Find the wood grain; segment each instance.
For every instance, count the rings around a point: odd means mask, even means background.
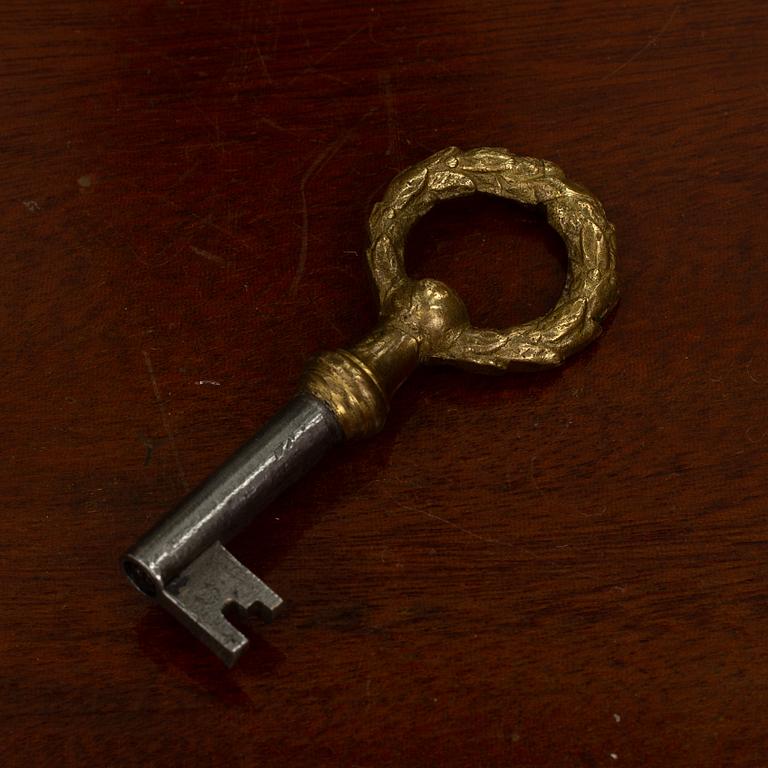
[[[590,2],[450,0],[379,4],[309,0],[222,3],[10,0],[0,8],[0,358],[3,362],[0,543],[0,762],[4,766],[765,766],[768,762],[768,568],[765,302],[768,18],[759,0]],[[383,435],[345,449],[270,509],[233,550],[292,604],[282,621],[250,627],[255,647],[231,673],[128,586],[116,558],[132,541],[256,429],[291,393],[309,354],[355,341],[375,319],[363,255],[367,214],[395,172],[448,145],[497,146],[553,161],[599,196],[617,229],[623,300],[600,341],[556,373],[488,379],[441,369],[421,371],[403,388]],[[563,280],[562,246],[536,212],[480,198],[437,208],[412,233],[408,257],[412,273],[443,278],[463,292],[475,323],[500,324],[534,317],[557,299]]]

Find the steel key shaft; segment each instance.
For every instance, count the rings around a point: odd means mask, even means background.
[[[319,461],[328,449],[343,440],[375,434],[384,424],[392,394],[419,363],[447,363],[478,371],[530,370],[556,365],[600,335],[600,322],[617,301],[614,232],[599,202],[583,188],[567,181],[559,167],[545,161],[514,155],[502,149],[461,150],[449,147],[397,176],[370,216],[368,261],[378,292],[380,314],[378,327],[349,351],[326,352],[310,362],[298,394],[212,476],[122,557],[123,571],[141,592],[159,601],[228,665],[234,664],[249,642],[225,617],[223,611],[231,607],[271,619],[283,604],[280,598],[224,548],[224,544],[245,528],[268,503]],[[568,248],[568,274],[561,298],[549,313],[528,323],[501,331],[473,328],[461,299],[447,286],[433,279],[414,281],[404,271],[404,243],[410,227],[438,201],[480,192],[545,206],[549,223],[561,234]]]
[[[123,558],[123,569],[136,586],[147,595],[156,598],[228,664],[232,665],[247,645],[247,639],[224,618],[221,610],[231,604],[246,613],[259,611],[265,619],[271,619],[282,605],[282,600],[221,546],[246,527],[265,506],[315,464],[343,435],[336,419],[327,405],[309,394],[294,398],[227,462],[198,489],[138,542]]]

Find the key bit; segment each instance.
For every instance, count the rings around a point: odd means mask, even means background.
[[[377,290],[380,310],[378,326],[352,349],[323,353],[309,363],[297,395],[262,430],[122,558],[123,570],[136,587],[171,612],[230,667],[247,647],[248,641],[223,615],[228,608],[272,619],[283,601],[222,545],[248,526],[258,512],[340,441],[374,435],[384,424],[392,395],[418,364],[446,363],[483,373],[538,369],[557,365],[601,334],[600,323],[618,299],[615,265],[615,235],[599,201],[583,188],[568,181],[555,164],[490,148],[463,151],[449,147],[397,176],[370,216],[368,262]],[[437,202],[477,192],[491,194],[526,204],[544,205],[549,224],[561,235],[568,249],[568,273],[563,293],[551,312],[530,322],[504,330],[475,329],[459,296],[439,280],[412,280],[404,270],[404,247],[409,228]]]
[[[161,601],[169,610],[230,667],[234,664],[248,644],[247,638],[225,619],[222,611],[235,606],[242,614],[257,613],[267,621],[271,620],[283,604],[282,599],[253,574],[217,542],[204,552],[163,590]]]

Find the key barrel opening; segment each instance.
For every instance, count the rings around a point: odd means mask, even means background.
[[[127,557],[121,561],[122,568],[125,574],[128,578],[138,590],[147,596],[152,598],[156,597],[158,588],[150,573],[138,563]]]

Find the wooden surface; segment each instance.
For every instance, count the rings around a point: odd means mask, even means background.
[[[49,2],[10,0],[0,9],[0,332],[2,447],[0,466],[0,764],[14,766],[768,766],[768,431],[765,333],[768,14],[763,1],[444,2]],[[499,147],[555,161],[602,200],[618,232],[622,301],[601,340],[558,372],[487,379],[451,370],[420,371],[400,392],[383,435],[344,449],[266,513],[232,550],[292,604],[284,618],[270,626],[252,623],[253,649],[229,672],[172,620],[133,591],[117,568],[118,555],[284,402],[312,352],[354,342],[376,315],[364,265],[366,215],[395,172],[450,144]],[[463,292],[475,322],[502,325],[542,313],[559,295],[564,274],[562,246],[537,213],[487,198],[440,207],[418,226],[409,243],[410,270],[446,280]]]

